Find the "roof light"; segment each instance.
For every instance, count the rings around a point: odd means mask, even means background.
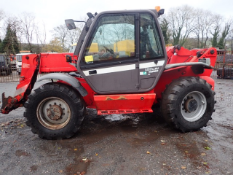
[[[160,6],[156,6],[155,9],[158,13],[160,10]]]

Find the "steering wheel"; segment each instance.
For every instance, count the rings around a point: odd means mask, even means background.
[[[107,51],[111,53],[112,54],[114,54],[114,51],[111,49],[109,49],[105,46],[103,46],[106,50]]]

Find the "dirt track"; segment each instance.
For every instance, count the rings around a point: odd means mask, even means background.
[[[94,174],[100,175],[111,174],[119,174],[123,175],[136,174],[233,174],[233,80],[222,80],[216,79],[216,99],[218,102],[216,105],[216,111],[213,116],[213,120],[208,123],[208,126],[199,131],[185,134],[173,129],[152,114],[97,116],[94,110],[89,110],[81,130],[73,139],[53,141],[41,140],[35,135],[31,133],[30,128],[25,125],[25,121],[23,117],[24,108],[20,108],[7,115],[0,114],[0,174],[25,174]],[[17,83],[0,83],[0,93],[5,90],[8,95],[12,95]]]

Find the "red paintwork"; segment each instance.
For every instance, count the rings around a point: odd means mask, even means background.
[[[86,107],[90,108],[94,108],[95,109],[96,107],[94,101],[94,96],[96,93],[94,92],[86,81],[85,79],[81,78],[75,77],[87,91],[88,93],[88,95],[84,97],[83,98],[84,101],[86,105]],[[68,83],[60,80],[56,82],[59,83],[60,83],[64,84],[69,85]]]
[[[28,55],[23,55],[22,58],[22,66],[20,78],[20,83],[17,85],[16,90],[23,89],[21,88],[26,89],[27,89],[27,88],[30,83],[32,79],[32,77],[37,67],[38,63],[39,55],[35,54],[32,54]]]
[[[20,83],[17,85],[15,95],[14,97],[3,98],[2,101],[5,101],[5,104],[2,105],[1,113],[7,114],[12,110],[17,108],[18,107],[23,105],[23,102],[27,99],[27,95],[29,94],[25,94],[25,93],[27,89],[31,90],[33,87],[34,83],[32,83],[32,81],[33,75],[37,67],[38,63],[38,55],[34,54],[30,54],[32,55],[26,55],[22,56],[22,66],[20,79]],[[7,100],[7,104],[6,102]]]
[[[181,77],[199,77],[205,80],[212,85],[212,89],[214,90],[214,80],[210,76],[212,72],[212,69],[205,69],[203,74],[194,74],[190,66],[182,66],[174,68],[168,70],[164,70],[164,71],[157,84],[156,87],[149,92],[138,94],[119,94],[99,95],[93,91],[86,81],[82,78],[76,78],[87,91],[88,95],[82,98],[88,108],[95,108],[98,110],[98,114],[135,113],[148,112],[152,112],[151,108],[153,104],[157,103],[157,99],[162,99],[162,93],[165,89],[172,81]],[[51,54],[43,53],[39,55],[31,54],[33,55],[28,55],[29,60],[25,58],[28,56],[23,56],[23,61],[21,77],[20,83],[16,89],[16,95],[13,99],[12,97],[8,99],[8,104],[3,106],[3,107],[8,105],[7,112],[8,112],[20,105],[24,103],[27,99],[27,93],[25,96],[25,92],[28,88],[29,92],[33,88],[34,82],[32,82],[33,78],[32,78],[38,64],[38,58],[40,58],[40,62],[39,69],[40,73],[57,72],[69,72],[78,71],[75,67],[66,61],[65,55],[71,55],[73,58],[73,62],[77,61],[77,57],[75,58],[72,53],[55,54]],[[188,62],[198,62],[198,59],[206,58],[210,58],[211,62],[211,66],[214,67],[216,61],[217,55],[216,48],[187,50],[187,49],[181,47],[179,50],[174,47],[166,47],[168,57],[167,64],[179,63]],[[15,105],[11,108],[9,106],[12,101]],[[203,55],[197,58],[197,52]],[[1,112],[6,112],[5,108],[2,108]],[[213,54],[210,53],[211,50],[215,50]],[[140,100],[143,95],[144,100]],[[61,81],[58,82],[67,84]]]
[[[156,98],[156,94],[154,93],[146,94],[127,94],[107,95],[94,95],[94,99],[96,107],[98,114],[121,113],[136,113],[153,112],[151,108]]]
[[[212,72],[212,69],[205,69],[203,74],[194,74],[192,70],[191,71],[191,66],[182,66],[180,67],[179,67],[167,70],[164,71],[154,90],[156,94],[157,99],[161,99],[162,97],[162,93],[165,89],[167,84],[168,85],[175,79],[177,79],[181,77],[186,77],[190,76],[195,77],[199,77],[206,80],[212,86],[212,90],[214,90],[214,81],[210,76]],[[211,66],[214,68],[217,57],[217,50],[214,48],[204,49],[200,49],[192,50],[190,51],[186,49],[181,47],[180,51],[176,49],[176,54],[178,55],[174,55],[174,47],[169,47],[168,49],[167,47],[168,59],[167,64],[177,63],[188,62],[198,62],[198,59],[205,58],[210,58],[211,62]],[[203,54],[201,57],[197,58],[196,53],[198,51],[203,52]],[[210,54],[210,50],[214,50],[214,54]]]
[[[72,63],[78,62],[77,61],[77,56],[74,56],[73,53],[64,53],[60,54],[48,53],[42,53],[37,55],[38,54],[23,55],[22,58],[22,66],[20,79],[20,83],[17,85],[15,95],[14,97],[3,98],[4,104],[2,105],[1,112],[5,114],[9,113],[12,110],[17,108],[18,107],[23,105],[23,104],[27,99],[29,94],[25,94],[25,93],[28,89],[29,93],[32,89],[34,85],[33,78],[33,76],[38,65],[39,71],[40,73],[59,72],[68,72],[77,71],[76,67],[67,62],[66,61],[66,55],[70,55],[72,58]],[[34,80],[35,81],[37,75],[36,74]]]
[[[77,56],[74,56],[73,53],[42,53],[40,54],[41,58],[40,69],[40,73],[44,73],[59,72],[70,72],[77,71],[76,67],[72,65],[68,62],[66,62],[66,55],[70,55],[73,59],[72,61],[73,63],[77,62]]]
[[[88,95],[84,97],[83,98],[85,102],[87,107],[90,108],[96,108],[96,106],[94,102],[94,95],[96,94],[86,81],[85,79],[81,78],[76,78],[87,91],[88,93]]]

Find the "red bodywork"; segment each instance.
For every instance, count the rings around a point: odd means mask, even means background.
[[[204,72],[200,74],[195,74],[190,66],[180,66],[178,67],[169,69],[164,71],[160,79],[155,88],[150,91],[145,93],[135,94],[129,94],[99,95],[95,93],[85,80],[85,79],[77,77],[76,78],[86,90],[89,94],[83,98],[87,107],[97,109],[98,114],[107,114],[130,113],[137,113],[152,112],[151,108],[153,104],[157,103],[157,100],[162,98],[162,93],[165,89],[166,85],[170,84],[173,80],[182,77],[199,77],[206,80],[212,87],[214,91],[214,80],[210,76],[212,72],[212,69],[204,69]],[[22,105],[27,99],[32,89],[37,77],[38,72],[42,73],[61,72],[76,72],[77,70],[75,66],[71,65],[67,56],[68,55],[73,58],[71,63],[77,62],[77,57],[74,57],[72,53],[54,54],[49,54],[44,53],[37,55],[33,54],[31,55],[23,56],[22,61],[22,69],[20,82],[17,87],[15,97],[3,98],[3,103],[1,111],[3,113],[8,113],[12,110]],[[211,62],[211,66],[214,67],[216,60],[217,52],[215,48],[204,49],[200,49],[188,50],[182,47],[178,49],[175,47],[167,47],[167,64],[181,63],[188,62],[198,62],[199,59],[210,58]],[[66,82],[58,81],[61,83],[65,83]]]
[[[73,53],[60,53],[62,54],[54,53],[55,54],[47,53],[42,53],[40,54],[34,54],[26,55],[22,56],[22,67],[21,72],[20,81],[16,88],[16,91],[14,97],[10,97],[6,98],[4,92],[2,95],[2,105],[1,112],[5,114],[9,113],[12,110],[23,105],[23,104],[27,99],[32,89],[37,78],[38,71],[40,73],[62,72],[70,72],[77,71],[76,67],[75,66],[70,64],[70,62],[67,62],[67,55],[68,55],[72,58],[71,63],[77,63],[77,56],[74,56]]]
[[[181,77],[186,77],[190,76],[195,77],[199,77],[205,80],[212,86],[212,90],[214,90],[214,81],[210,76],[213,70],[214,69],[205,69],[203,73],[201,74],[196,74],[192,71],[191,66],[182,66],[171,69],[165,70],[160,78],[160,79],[154,90],[157,95],[157,99],[161,99],[161,95],[164,90],[165,90],[166,86],[172,82],[172,80],[177,79]],[[167,55],[168,57],[167,64],[179,63],[188,62],[198,62],[198,58],[199,59],[206,58],[210,58],[212,68],[213,66],[214,68],[217,57],[217,50],[214,48],[204,49],[200,49],[188,50],[182,47],[181,48],[180,50],[176,49],[173,47],[168,47],[167,50]],[[202,54],[199,58],[197,56],[197,52],[201,52],[199,53]],[[215,50],[213,54],[210,54],[211,50]]]
[[[71,63],[77,64],[77,56],[74,56],[73,53],[52,53],[54,54],[48,53],[41,53],[40,55],[41,59],[40,64],[40,70],[39,68],[40,73],[44,73],[59,72],[76,72],[77,70],[75,66],[70,64],[70,63],[66,61],[66,58],[68,55],[72,57]]]

